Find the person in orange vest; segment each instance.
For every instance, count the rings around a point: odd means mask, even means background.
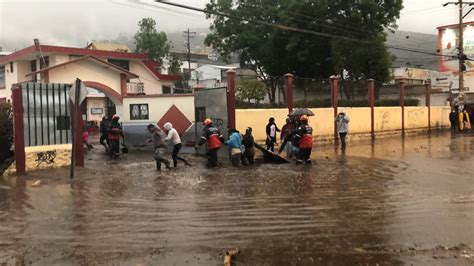
[[[298,156],[296,163],[301,165],[304,161],[307,164],[311,164],[311,159],[310,159],[313,143],[313,137],[312,135],[313,131],[312,127],[308,123],[308,118],[305,114],[300,117],[300,124],[296,131],[296,137],[298,140],[299,151]]]
[[[207,152],[206,154],[208,158],[206,166],[210,168],[218,166],[218,151],[221,145],[224,141],[224,139],[220,132],[218,128],[213,125],[213,121],[208,117],[204,122],[205,127],[200,141],[198,145],[200,146],[207,142]]]

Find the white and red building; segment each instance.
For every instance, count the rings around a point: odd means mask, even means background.
[[[96,50],[93,45],[86,48],[65,47],[46,45],[33,45],[2,57],[0,57],[0,101],[8,101],[11,97],[11,88],[14,84],[26,82],[57,83],[71,83],[77,78],[81,79],[88,89],[89,93],[86,104],[83,108],[87,121],[92,124],[97,123],[103,116],[110,117],[114,114],[118,114],[125,125],[144,125],[158,122],[163,123],[169,121],[175,124],[178,130],[182,134],[192,125],[194,118],[194,94],[175,94],[173,81],[179,80],[180,76],[160,74],[159,63],[149,60],[146,54],[120,51]]]
[[[439,71],[445,73],[451,73],[454,81],[452,85],[451,92],[455,94],[459,93],[458,76],[459,78],[459,62],[458,58],[459,36],[459,24],[454,24],[452,25],[441,26],[437,28],[438,32],[438,49],[440,54],[439,59]],[[463,43],[464,53],[468,59],[465,64],[466,70],[464,73],[464,87],[465,99],[468,101],[474,101],[474,61],[471,60],[474,59],[474,21],[470,22],[465,22],[463,25]]]

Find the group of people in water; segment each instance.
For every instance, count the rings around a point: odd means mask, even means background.
[[[313,129],[309,123],[309,118],[306,114],[305,115],[290,116],[286,119],[286,123],[280,130],[277,126],[273,117],[270,118],[266,128],[266,139],[265,143],[267,151],[274,153],[277,142],[277,132],[280,132],[280,136],[281,144],[277,154],[281,154],[285,150],[287,159],[296,158],[296,164],[312,164],[311,155],[313,144]],[[248,127],[244,135],[235,129],[229,129],[229,139],[225,141],[219,129],[214,125],[212,120],[209,118],[203,122],[205,127],[201,139],[196,147],[197,147],[207,142],[207,153],[208,159],[206,167],[214,167],[218,166],[218,151],[223,143],[228,146],[229,154],[229,158],[233,166],[239,166],[241,162],[244,165],[254,164],[255,148],[255,142],[252,133],[252,128]],[[346,150],[346,138],[349,128],[349,118],[344,112],[340,112],[335,118],[335,120],[341,141],[341,149]]]
[[[247,127],[243,136],[237,129],[230,129],[228,133],[228,140],[225,140],[219,128],[213,124],[212,119],[208,118],[203,121],[204,129],[200,140],[196,142],[196,149],[201,145],[206,144],[207,165],[208,169],[219,165],[218,152],[223,144],[227,146],[229,159],[232,165],[236,167],[240,165],[253,165],[255,161],[255,149],[256,145],[253,135],[253,128]],[[266,139],[265,143],[267,151],[275,153],[275,146],[277,143],[277,132],[280,132],[280,136],[281,144],[277,152],[280,154],[286,150],[286,159],[295,159],[297,164],[312,164],[311,155],[313,144],[313,129],[309,123],[309,118],[306,114],[296,116],[288,116],[285,124],[281,129],[277,126],[273,117],[270,118],[266,128]],[[146,128],[151,137],[146,141],[152,144],[154,149],[153,157],[156,162],[156,170],[161,171],[163,164],[166,169],[171,170],[171,161],[166,158],[167,150],[167,143],[170,141],[173,147],[171,155],[173,165],[176,169],[179,160],[183,162],[185,166],[192,166],[187,160],[179,156],[182,145],[180,135],[170,122],[164,124],[164,130],[157,125],[153,124],[149,124]],[[118,159],[120,152],[120,138],[124,137],[122,128],[119,122],[120,116],[114,115],[110,124],[104,118],[100,124],[100,144],[104,146],[113,159]],[[348,131],[349,118],[343,111],[336,116],[335,120],[341,141],[341,149],[346,150],[346,138]],[[90,145],[85,138],[85,144]]]

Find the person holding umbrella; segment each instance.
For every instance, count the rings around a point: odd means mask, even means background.
[[[307,164],[311,164],[311,159],[310,159],[313,143],[313,137],[312,135],[313,131],[312,127],[308,123],[308,115],[301,115],[300,120],[300,124],[296,131],[296,135],[295,137],[298,141],[299,150],[298,157],[296,163],[301,165],[304,161]]]

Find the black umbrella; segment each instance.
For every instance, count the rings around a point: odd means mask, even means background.
[[[292,111],[289,115],[290,116],[302,116],[300,115],[314,116],[314,114],[311,110],[304,108],[298,108],[300,109],[296,109]]]

